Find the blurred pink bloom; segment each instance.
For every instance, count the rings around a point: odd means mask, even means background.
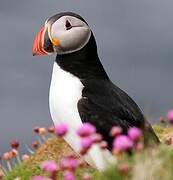
[[[2,157],[4,160],[10,160],[12,157],[10,152],[5,152]]]
[[[92,180],[92,178],[90,174],[86,173],[84,173],[82,179],[85,180]]]
[[[102,140],[103,139],[101,134],[97,133],[95,133],[91,136],[93,143],[100,143]]]
[[[116,137],[113,142],[113,148],[121,151],[125,151],[129,150],[133,148],[133,142],[128,136],[124,135],[120,135]]]
[[[42,128],[39,128],[39,133],[38,131],[39,135],[44,136],[46,133],[46,129],[44,127],[40,127]]]
[[[18,149],[20,144],[19,145],[19,141],[15,140],[12,140],[10,144],[13,149]]]
[[[167,145],[171,145],[173,142],[173,138],[168,134],[164,136],[164,141]]]
[[[82,137],[80,141],[81,149],[86,150],[87,150],[92,146],[93,142],[91,137],[84,137],[83,139]]]
[[[41,168],[45,171],[49,173],[53,173],[57,171],[58,170],[58,166],[56,162],[54,161],[46,161],[42,163]]]
[[[67,170],[64,174],[64,180],[75,180],[74,174],[72,172],[68,171]]]
[[[50,133],[54,133],[55,131],[55,127],[53,126],[49,127],[48,126],[47,131]]]
[[[117,168],[118,168],[119,172],[123,174],[128,173],[128,172],[130,169],[129,165],[125,163],[121,164],[119,164]]]
[[[71,170],[75,170],[77,168],[78,164],[77,160],[72,158],[69,158],[69,169]]]
[[[12,149],[10,153],[11,153],[12,157],[16,157],[18,155],[18,151],[16,149]]]
[[[72,170],[72,171],[76,169],[78,167],[78,163],[77,160],[71,157],[66,157],[62,159],[60,163],[60,167],[63,169],[65,169]]]
[[[39,132],[39,127],[35,127],[33,130],[34,132],[38,134]]]
[[[56,135],[61,137],[66,135],[68,131],[68,126],[66,124],[62,123],[60,124],[55,125],[55,133]]]
[[[121,134],[122,132],[122,128],[118,126],[114,126],[114,128],[113,126],[110,132],[110,136],[115,137]]]
[[[141,138],[142,134],[142,133],[140,129],[136,127],[133,127],[128,130],[128,135],[132,141],[136,142],[137,141]]]
[[[108,143],[106,141],[102,141],[99,145],[102,150],[103,148],[103,150],[108,148]]]
[[[26,161],[30,158],[29,155],[25,154],[23,155],[22,156],[22,160],[25,161]]]
[[[32,148],[36,150],[37,149],[38,149],[40,144],[39,143],[38,141],[34,141],[32,144]]]
[[[95,133],[96,131],[96,129],[92,124],[88,123],[83,123],[81,127],[78,128],[77,133],[80,137],[84,137],[89,136]]]
[[[162,116],[161,115],[159,119],[160,123],[165,123],[165,118]]]
[[[173,123],[173,109],[169,111],[168,110],[167,117],[170,123]]]
[[[34,176],[34,178],[33,176],[31,180],[46,180],[46,178],[41,176]]]

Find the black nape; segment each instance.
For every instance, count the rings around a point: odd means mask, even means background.
[[[91,33],[91,36],[89,41],[85,47],[84,47],[80,50],[72,53],[60,55],[57,55],[56,60],[55,60],[61,68],[68,72],[69,72],[74,75],[81,79],[90,79],[94,78],[95,79],[100,78],[105,79],[109,79],[99,59],[97,51],[97,47],[95,39],[93,33]]]

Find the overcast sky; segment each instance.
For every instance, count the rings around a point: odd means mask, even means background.
[[[79,0],[0,0],[0,99],[0,153],[8,149],[8,142],[13,138],[17,138],[28,144],[33,140],[32,129],[35,126],[44,126],[52,123],[48,106],[48,94],[54,56],[46,57],[32,57],[32,45],[34,36],[46,19],[53,14],[63,11],[73,11],[82,15],[90,25],[96,37],[100,57],[103,64],[112,81],[134,98],[145,114],[151,118],[157,118],[173,106],[173,20],[173,0]]]

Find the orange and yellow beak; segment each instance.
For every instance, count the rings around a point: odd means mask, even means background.
[[[33,56],[39,55],[38,56],[51,54],[52,53],[54,52],[54,47],[52,46],[59,46],[60,44],[60,43],[59,39],[52,38],[50,37],[50,33],[48,32],[48,28],[47,26],[45,27],[46,26],[42,27],[40,31],[38,32],[36,36],[33,44],[33,48],[32,50]]]
[[[34,41],[33,45],[33,49],[32,50],[33,56],[38,55],[46,55],[49,53],[45,51],[44,48],[44,39],[45,29],[43,26],[41,29],[37,34]]]

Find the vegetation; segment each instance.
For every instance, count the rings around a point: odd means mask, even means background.
[[[171,125],[161,120],[161,123],[153,126],[154,129],[157,134],[162,142],[161,144],[157,146],[144,149],[140,146],[130,155],[124,152],[117,155],[118,162],[116,167],[113,167],[104,172],[99,172],[95,169],[84,162],[81,156],[75,154],[72,150],[63,139],[52,136],[40,147],[36,150],[34,154],[30,156],[27,160],[25,160],[20,164],[15,166],[11,172],[8,172],[4,178],[6,180],[20,180],[27,180],[34,176],[40,175],[48,178],[48,174],[43,170],[40,165],[44,162],[48,160],[55,160],[57,163],[61,161],[62,157],[68,154],[74,157],[78,160],[79,165],[75,171],[75,178],[78,180],[88,180],[92,179],[97,180],[156,180],[173,180],[173,129]],[[58,171],[57,175],[57,179],[64,179],[63,171]]]

